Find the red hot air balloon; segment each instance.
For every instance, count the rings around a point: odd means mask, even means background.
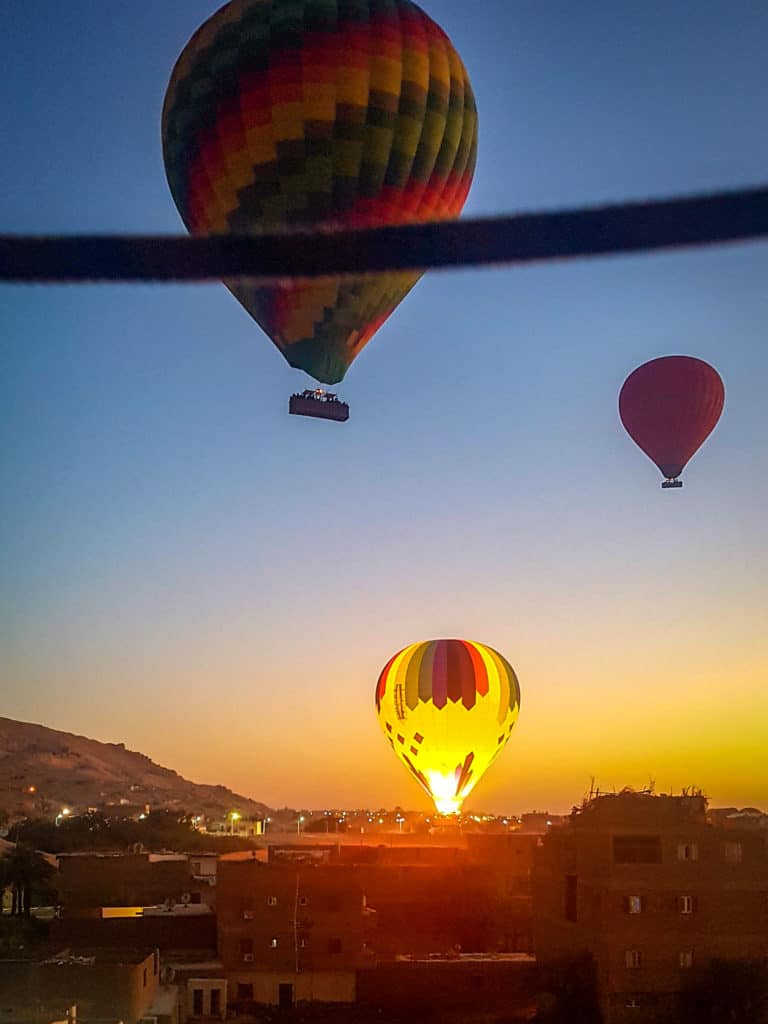
[[[623,424],[632,439],[658,467],[664,477],[662,488],[683,487],[678,478],[686,464],[707,438],[718,422],[724,405],[725,391],[722,379],[714,368],[702,360],[688,356],[666,356],[645,363],[632,372],[623,385],[619,398],[619,413]]]

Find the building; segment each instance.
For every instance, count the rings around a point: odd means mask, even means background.
[[[350,871],[309,849],[304,857],[274,858],[267,864],[246,853],[220,857],[218,875],[218,950],[228,988],[229,1005],[246,1012],[255,1003],[289,1006],[298,1001],[354,1002],[356,997],[356,970],[366,962],[366,936],[371,915],[367,908],[362,887]]]
[[[150,1013],[158,995],[159,977],[159,955],[157,951],[115,952],[100,950],[91,954],[72,955],[66,950],[44,959],[26,958],[0,959],[0,1012],[5,1020],[65,1020],[72,1008],[76,1006],[78,1016],[108,1022],[135,1024]],[[157,1024],[175,1024],[175,1017],[171,1015],[164,1021],[158,1020]]]
[[[177,904],[177,906],[104,908],[89,915],[84,912],[76,916],[72,914],[53,920],[50,927],[50,939],[60,947],[68,947],[77,950],[92,948],[131,949],[148,947],[159,949],[163,961],[181,956],[196,959],[210,959],[216,956],[217,933],[215,913],[207,906]]]
[[[141,907],[169,903],[213,905],[215,901],[216,855],[174,853],[170,854],[136,853],[81,853],[67,854],[59,856],[61,905],[65,914],[75,916],[83,911],[106,907]]]
[[[539,837],[479,833],[462,838],[462,845],[340,846],[339,862],[354,871],[365,893],[367,905],[376,911],[376,927],[368,941],[379,960],[401,955],[424,956],[461,950],[465,952],[528,952],[531,947],[530,875],[533,849]]]
[[[670,797],[629,792],[594,798],[564,824],[550,830],[535,853],[533,884],[534,945],[541,966],[591,953],[596,966],[599,1001],[606,1024],[633,1021],[650,1022],[674,1011],[680,993],[695,975],[693,969],[705,969],[714,959],[739,960],[764,959],[768,950],[768,845],[761,829],[714,825],[707,816],[706,800],[699,796]]]
[[[406,1019],[417,1021],[424,1015],[433,1020],[437,1014],[444,1014],[455,1021],[459,1013],[466,1021],[496,1019],[502,1012],[504,1021],[532,1019],[536,1004],[536,965],[533,957],[523,954],[506,955],[462,955],[443,958],[407,958],[380,963],[358,973],[358,1004],[370,1011],[370,1020],[375,1020],[380,1012],[398,1011],[406,1015]]]

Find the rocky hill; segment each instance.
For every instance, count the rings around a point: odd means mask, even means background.
[[[222,817],[235,809],[245,817],[258,817],[270,812],[265,805],[234,793],[224,786],[199,784],[188,781],[171,769],[160,766],[143,754],[126,749],[124,744],[105,743],[41,726],[0,717],[0,812],[5,811],[11,816],[53,816],[65,806],[77,814],[93,807],[117,814],[121,806],[128,815],[137,807],[178,809],[211,817]]]

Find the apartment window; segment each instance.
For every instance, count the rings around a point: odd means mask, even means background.
[[[241,955],[245,956],[246,955],[253,954],[253,940],[250,938],[241,938],[239,943]]]
[[[221,996],[222,994],[221,989],[213,988],[210,993],[210,1010],[211,1016],[221,1016]]]
[[[626,998],[625,1006],[626,1008],[635,1009],[639,1009],[641,1005],[640,1000],[635,996],[630,996]]]
[[[204,1012],[204,990],[200,989],[193,989],[193,1016],[202,1016]]]
[[[662,857],[661,837],[657,835],[629,836],[614,836],[613,841],[613,859],[615,863],[661,863]]]
[[[273,936],[270,940],[270,948],[275,949],[279,948],[278,947],[278,938],[274,937]]]
[[[248,909],[242,911],[242,916],[244,920],[253,920],[255,917],[255,911]]]
[[[199,905],[202,901],[201,897],[201,893],[199,892],[192,892],[190,895],[190,903]]]
[[[578,915],[578,876],[574,875],[565,875],[565,899],[564,912],[566,921],[576,922]]]
[[[191,873],[194,875],[201,875],[201,861],[193,861],[191,864]]]
[[[301,938],[299,941],[299,947],[303,949],[309,948],[308,947],[308,940],[305,938]]]
[[[309,905],[309,898],[306,896],[300,896],[298,900],[299,906],[305,907]]]
[[[697,900],[695,896],[688,895],[679,895],[677,901],[679,914],[688,915],[695,913]]]
[[[237,983],[237,1001],[252,1001],[254,994],[253,983]]]
[[[275,896],[268,896],[267,899],[267,905],[273,907],[278,906],[278,898]]]
[[[693,968],[693,950],[684,950],[679,953],[679,965],[681,969]]]
[[[742,862],[742,856],[743,854],[741,842],[728,841],[724,845],[724,851],[726,863],[738,864]]]
[[[690,842],[688,843],[680,843],[677,847],[677,860],[680,861],[690,861],[688,862],[698,861],[699,855],[698,843],[694,842]]]
[[[642,953],[638,950],[625,950],[625,966],[629,969],[639,969],[642,965]]]
[[[339,938],[331,938],[328,942],[328,953],[332,955],[337,955],[342,953],[342,940]]]
[[[143,970],[143,987],[147,987],[148,978],[147,977],[147,970],[145,967]]]
[[[624,912],[631,915],[641,914],[644,909],[644,904],[643,897],[639,895],[629,895],[624,898]]]

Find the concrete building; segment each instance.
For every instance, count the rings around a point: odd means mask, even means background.
[[[159,955],[157,951],[121,952],[98,951],[91,955],[72,955],[66,950],[45,959],[19,958],[0,960],[0,1009],[3,1019],[36,1021],[65,1019],[72,1007],[76,1007],[78,1017],[135,1024],[150,1013],[157,996],[159,983]],[[157,1024],[176,1024],[173,1016]]]
[[[399,955],[424,956],[460,950],[467,952],[528,952],[531,946],[530,874],[537,837],[497,834],[467,836],[462,845],[342,846],[338,852],[339,862],[354,870],[366,896],[367,903],[376,913],[376,928],[368,941],[379,960]]]
[[[161,854],[137,852],[132,854],[114,853],[83,853],[67,854],[59,856],[61,904],[66,915],[77,916],[81,911],[107,907],[142,907],[166,903],[215,905],[216,855]]]
[[[633,1021],[651,1022],[674,1010],[680,992],[692,977],[692,969],[705,967],[714,959],[763,959],[768,951],[768,848],[761,829],[717,826],[708,819],[704,797],[673,797],[628,793],[594,798],[562,826],[551,829],[536,852],[533,885],[534,945],[541,965],[588,953],[596,962],[599,1000],[606,1024]]]
[[[218,915],[219,955],[227,982],[229,1005],[246,1011],[254,1003],[288,1006],[300,1001],[354,1002],[356,997],[356,970],[366,962],[366,935],[370,918],[361,887],[351,872],[318,857],[273,861],[266,864],[247,854],[233,854],[220,858],[218,884]]]
[[[358,1004],[370,1011],[370,1020],[375,1020],[380,1011],[399,1011],[415,1022],[424,1014],[434,1020],[437,1013],[444,1013],[455,1021],[460,1013],[466,1020],[493,1019],[503,1012],[503,1021],[532,1019],[536,1003],[536,964],[533,957],[523,954],[493,956],[463,955],[440,959],[403,958],[396,961],[381,962],[358,973]]]

